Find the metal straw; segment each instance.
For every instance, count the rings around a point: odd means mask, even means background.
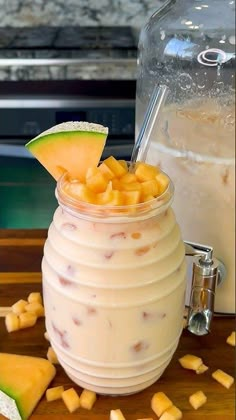
[[[130,168],[132,172],[133,164],[137,161],[145,161],[148,149],[149,141],[151,132],[159,114],[161,108],[165,102],[169,92],[169,88],[165,85],[155,85],[145,114],[143,123],[136,141],[132,153],[130,163]]]

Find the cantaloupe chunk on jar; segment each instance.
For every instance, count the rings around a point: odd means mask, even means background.
[[[115,176],[119,178],[127,172],[126,168],[117,160],[112,156],[111,156],[104,160],[104,162],[114,174]]]
[[[159,168],[143,162],[139,162],[138,166],[137,164],[134,174],[135,173],[137,179],[141,182],[149,181],[150,180],[155,179],[155,178],[159,173],[160,172]]]
[[[101,172],[98,168],[89,168],[86,174],[86,185],[89,189],[95,193],[105,192],[104,191],[106,190],[108,184],[108,180]]]

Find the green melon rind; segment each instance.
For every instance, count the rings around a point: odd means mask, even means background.
[[[43,143],[43,144],[53,142],[54,144],[55,138],[57,138],[57,141],[65,141],[65,138],[69,136],[69,137],[73,137],[81,136],[90,138],[94,136],[94,138],[96,138],[100,137],[105,140],[106,140],[107,134],[93,131],[65,131],[61,132],[56,132],[49,134],[42,135],[33,139],[28,142],[25,146],[28,150],[33,151],[35,147],[37,147]],[[71,141],[68,137],[67,141],[69,142]]]

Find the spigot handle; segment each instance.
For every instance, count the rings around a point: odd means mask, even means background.
[[[189,310],[188,312],[187,327],[189,331],[197,335],[205,335],[210,331],[210,327],[214,312],[214,301],[216,288],[223,280],[226,274],[225,265],[220,261],[213,257],[213,248],[209,246],[187,241],[185,241],[185,256],[194,256],[193,268],[192,287]]]

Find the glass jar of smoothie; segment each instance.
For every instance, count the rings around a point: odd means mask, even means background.
[[[93,390],[98,393],[115,395],[136,393],[154,383],[162,374],[169,363],[177,347],[182,330],[186,283],[185,247],[171,205],[173,197],[173,186],[170,180],[168,188],[163,194],[152,201],[131,206],[100,206],[78,201],[67,194],[65,187],[69,180],[65,174],[58,182],[56,193],[59,204],[48,232],[42,265],[44,302],[46,317],[46,327],[53,347],[63,368],[70,378],[80,386]]]
[[[214,248],[215,255],[225,264],[227,272],[225,280],[219,287],[216,294],[215,311],[223,313],[235,313],[235,307],[235,5],[235,1],[208,0],[204,2],[196,0],[166,0],[162,6],[149,20],[141,32],[139,41],[136,107],[136,136],[140,130],[149,99],[156,84],[168,85],[170,93],[157,122],[152,131],[149,151],[146,158],[149,163],[160,166],[173,180],[176,192],[173,207],[184,239],[208,244]]]

